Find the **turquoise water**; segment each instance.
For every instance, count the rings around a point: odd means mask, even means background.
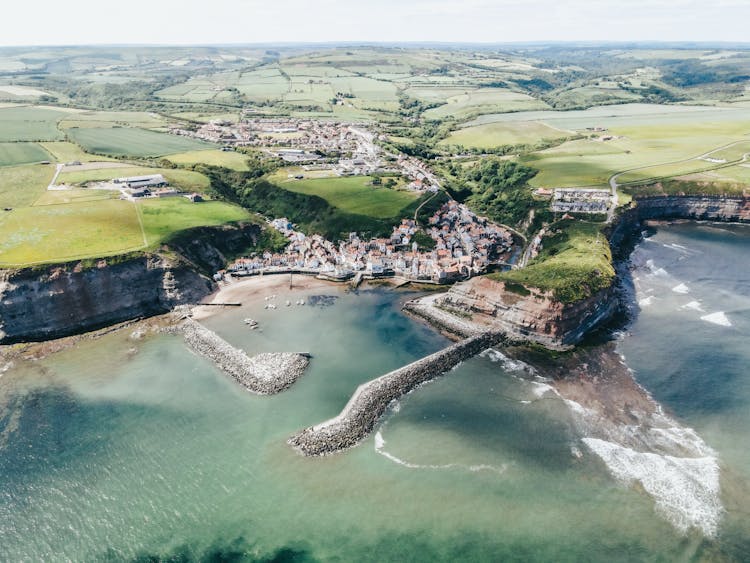
[[[178,335],[158,335],[135,341],[127,331],[82,344],[41,361],[17,363],[0,376],[0,560],[128,560],[161,557],[175,560],[526,561],[741,560],[750,550],[748,423],[750,419],[746,339],[748,324],[748,230],[680,226],[664,229],[639,247],[638,258],[643,264],[638,299],[654,296],[619,345],[639,379],[679,419],[697,430],[720,457],[722,491],[726,512],[717,539],[707,540],[695,530],[684,536],[654,510],[654,502],[644,491],[616,483],[602,462],[583,447],[567,405],[514,367],[485,357],[474,358],[403,399],[374,435],[354,449],[326,458],[302,458],[284,443],[292,432],[337,414],[358,384],[447,344],[445,338],[399,313],[403,293],[377,289],[348,294],[332,287],[330,305],[264,309],[262,303],[224,312],[204,321],[228,340],[250,351],[310,351],[314,356],[308,372],[291,390],[274,397],[256,397],[243,391],[203,359],[188,352]],[[732,327],[718,325],[699,318],[723,310]],[[672,243],[702,254],[702,259],[682,258]],[[260,321],[261,331],[249,331],[241,321],[250,315]],[[679,307],[698,299],[704,312]],[[673,292],[683,281],[691,293]],[[293,300],[311,293],[295,292],[288,297]],[[662,267],[669,277],[652,274]]]

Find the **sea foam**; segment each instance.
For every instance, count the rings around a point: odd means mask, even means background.
[[[640,483],[644,490],[654,498],[657,511],[670,521],[679,531],[685,533],[692,528],[697,528],[708,538],[716,537],[723,510],[720,499],[719,467],[715,457],[685,458],[641,452],[610,442],[595,438],[584,438],[583,442],[598,456],[602,459],[614,477],[625,484]]]
[[[725,327],[729,327],[733,326],[731,322],[724,312],[718,312],[700,316],[701,320]]]
[[[680,307],[683,309],[689,309],[697,311],[702,312],[704,311],[699,301],[692,301]]]
[[[682,294],[686,294],[690,292],[690,290],[687,285],[683,284],[685,283],[680,283],[680,284],[672,288],[672,291],[676,293]]]
[[[455,463],[445,464],[417,464],[406,461],[396,456],[385,450],[386,442],[380,430],[375,435],[375,451],[380,455],[401,466],[411,469],[426,469],[431,470],[454,469],[463,469],[472,472],[476,472],[487,471],[502,474],[508,469],[506,463],[499,467],[487,464],[483,464],[467,465]]]

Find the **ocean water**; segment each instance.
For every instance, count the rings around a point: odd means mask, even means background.
[[[314,353],[308,373],[288,391],[273,397],[256,397],[242,390],[204,359],[189,352],[178,335],[158,335],[135,340],[127,329],[40,360],[0,364],[0,561],[245,560],[284,561],[743,561],[750,552],[750,386],[747,337],[750,326],[750,228],[681,224],[659,230],[636,249],[633,276],[641,311],[618,345],[641,384],[663,404],[667,413],[699,434],[719,459],[722,513],[716,537],[708,538],[696,528],[681,532],[640,480],[628,483],[587,446],[569,405],[521,365],[492,352],[473,359],[399,401],[371,437],[354,449],[324,458],[302,458],[284,443],[290,433],[338,414],[358,384],[444,346],[448,342],[433,330],[402,315],[399,305],[407,294],[378,288],[348,294],[338,288],[278,295],[279,309],[264,310],[263,301],[214,315],[204,323],[246,351],[298,351]],[[260,321],[260,330],[250,332],[241,319],[250,316]],[[305,298],[309,305],[283,307],[286,298]]]

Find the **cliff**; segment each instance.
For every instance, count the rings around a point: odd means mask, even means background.
[[[445,322],[440,320],[447,314],[479,324],[490,325],[515,338],[522,338],[555,349],[565,348],[580,342],[585,335],[612,317],[619,306],[617,283],[586,298],[570,303],[565,303],[554,299],[551,293],[512,284],[510,288],[502,282],[483,277],[479,277],[457,284],[443,296],[428,304],[422,303],[409,304],[406,308],[412,312],[444,326]],[[691,196],[658,196],[637,198],[628,209],[622,211],[606,233],[615,258],[624,261],[641,231],[641,223],[647,220],[684,219],[737,222],[750,222],[750,199],[745,197],[695,195]]]
[[[105,258],[94,262],[78,261],[39,267],[0,271],[0,343],[53,339],[92,330],[127,320],[161,314],[169,311],[178,305],[198,302],[213,291],[214,285],[209,276],[224,265],[228,257],[245,251],[256,243],[261,228],[255,224],[245,223],[220,227],[196,229],[180,234],[179,238],[155,252]]]
[[[456,285],[443,296],[435,301],[436,314],[455,313],[475,323],[489,325],[512,338],[529,340],[554,349],[566,348],[579,342],[585,334],[610,317],[618,307],[614,286],[598,292],[588,298],[571,303],[563,303],[554,299],[550,294],[531,292],[523,295],[508,289],[503,282],[484,277],[478,277]],[[424,317],[433,315],[416,309],[412,306],[406,306],[409,310]]]

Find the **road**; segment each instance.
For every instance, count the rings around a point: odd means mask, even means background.
[[[739,140],[713,149],[698,156],[669,162],[660,163],[637,167],[617,172],[611,176],[608,181],[611,190],[612,198],[612,203],[607,215],[607,223],[610,223],[613,219],[617,204],[617,190],[619,186],[617,182],[617,178],[626,173],[662,166],[705,159],[714,153],[735,146],[739,144],[748,143],[748,140]],[[700,172],[715,170],[736,165],[747,161],[750,156],[750,153],[745,153],[740,159],[710,166]],[[675,176],[659,177],[649,178],[643,181],[651,181],[669,178]]]
[[[53,190],[57,189],[56,185],[56,181],[60,173],[64,167],[66,165],[62,164],[56,164],[56,170],[54,175],[47,188],[49,190]]]

